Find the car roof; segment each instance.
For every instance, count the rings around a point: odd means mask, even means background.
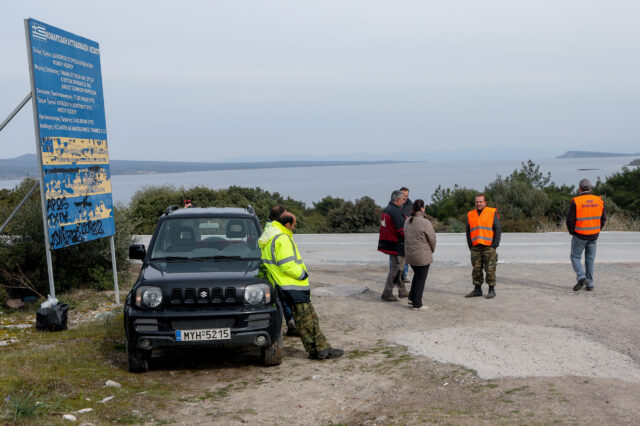
[[[243,208],[231,207],[226,207],[222,208],[214,207],[202,208],[194,207],[192,208],[183,208],[175,210],[167,214],[162,216],[162,219],[177,218],[200,217],[221,217],[225,216],[244,217],[250,218],[256,216]]]

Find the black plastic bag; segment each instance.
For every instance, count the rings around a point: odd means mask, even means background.
[[[64,303],[59,303],[50,307],[42,308],[38,309],[36,315],[36,329],[42,331],[61,331],[67,329],[67,318],[69,305]]]

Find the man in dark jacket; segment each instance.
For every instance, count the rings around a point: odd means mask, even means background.
[[[392,292],[394,287],[398,287],[399,297],[408,297],[408,292],[402,280],[401,274],[404,266],[404,226],[405,218],[402,212],[402,206],[404,202],[404,196],[403,192],[399,190],[394,190],[391,196],[391,200],[386,208],[382,211],[378,247],[378,251],[388,254],[390,257],[390,266],[384,290],[381,297],[382,301],[398,301],[397,297],[393,296]]]
[[[403,187],[399,189],[404,193],[404,202],[402,206],[403,216],[404,214],[405,219],[409,217],[411,213],[413,207],[413,203],[409,197],[409,190],[407,187]],[[405,263],[402,275],[402,279],[405,284],[410,282],[407,277],[409,269],[409,265],[405,262]]]
[[[598,236],[606,221],[606,214],[604,202],[601,198],[591,193],[591,185],[588,179],[582,179],[579,183],[579,195],[572,200],[566,219],[567,229],[572,236],[570,260],[577,277],[577,282],[573,288],[574,291],[578,291],[586,284],[586,291],[592,291],[594,287],[593,281],[594,263]],[[583,251],[585,255],[585,264],[583,269],[581,261]]]

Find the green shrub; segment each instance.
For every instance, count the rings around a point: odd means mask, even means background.
[[[44,233],[38,188],[16,215],[4,231],[5,238],[0,238],[0,283],[11,286],[24,288],[26,284],[31,284],[42,295],[46,295],[49,291],[48,275],[44,243]],[[99,282],[102,287],[106,281],[113,282],[109,237],[51,251],[55,288],[57,292],[79,287],[89,287]],[[133,241],[131,236],[132,224],[126,207],[114,206],[116,262],[120,269],[124,268],[128,261],[128,247]],[[0,218],[3,222],[35,182],[31,179],[26,179],[13,190],[3,191],[0,195]],[[22,294],[29,291],[12,289],[10,293]]]
[[[640,216],[640,167],[623,167],[622,171],[614,174],[608,177],[605,182],[598,181],[594,188],[594,193],[601,195],[606,197],[605,205],[609,213],[611,201],[626,213],[636,217]]]
[[[365,196],[353,202],[347,201],[339,207],[331,210],[327,215],[326,228],[325,232],[338,233],[357,233],[378,232],[380,223],[381,208],[375,204],[374,200]]]
[[[474,208],[475,197],[478,193],[478,190],[461,187],[455,184],[453,189],[448,188],[444,189],[439,184],[431,198],[432,202],[426,207],[425,212],[442,222],[446,222],[449,218],[454,218],[459,221],[464,221],[466,224],[466,216],[468,211]]]

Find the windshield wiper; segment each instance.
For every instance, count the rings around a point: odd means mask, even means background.
[[[233,256],[217,255],[215,256],[202,256],[198,257],[190,258],[190,260],[204,261],[208,261],[213,260],[211,261],[222,260],[234,260],[251,261],[260,260],[260,258],[256,257],[251,257]]]
[[[190,260],[190,258],[182,256],[168,256],[164,257],[161,257],[151,258],[150,261],[183,261]]]

